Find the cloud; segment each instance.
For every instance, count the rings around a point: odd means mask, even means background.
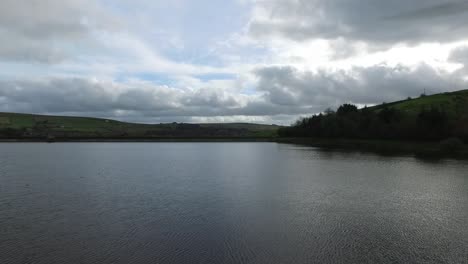
[[[440,92],[464,88],[467,69],[455,71],[459,67],[468,63],[466,48],[457,49],[447,58],[452,48],[466,44],[457,41],[468,39],[468,28],[464,26],[468,16],[467,1],[441,0],[409,1],[360,0],[270,0],[266,1],[238,0],[214,4],[207,0],[195,2],[187,0],[170,1],[128,0],[111,1],[103,0],[2,0],[0,4],[0,71],[0,111],[59,114],[102,117],[141,122],[216,122],[249,121],[285,124],[302,115],[309,115],[346,102],[361,104],[376,104],[418,95],[425,89],[429,92]]]
[[[117,21],[99,6],[96,1],[84,0],[31,0],[27,1],[7,0],[1,0],[0,5],[0,40],[2,44],[0,47],[0,60],[13,61],[25,61],[45,63],[56,63],[62,61],[68,56],[76,55],[71,52],[81,43],[88,41],[92,41],[91,32],[98,30],[112,30],[118,25]]]
[[[452,16],[468,12],[468,2],[459,1],[449,2],[434,5],[429,7],[417,9],[388,18],[394,20],[400,20],[402,19],[407,20],[411,20],[430,19],[436,17]]]
[[[332,40],[340,38],[385,46],[393,45],[399,43],[407,43],[412,44],[424,42],[449,42],[468,38],[468,29],[465,25],[468,18],[468,5],[467,1],[439,0],[411,1],[403,0],[362,0],[358,1],[340,0],[272,0],[256,2],[255,14],[250,24],[250,34],[255,37],[260,38],[276,36],[297,41],[303,41],[313,39],[325,39]]]
[[[1,30],[0,31],[0,43],[3,43],[0,47],[0,60],[12,62],[26,61],[27,62],[42,63],[53,64],[64,60],[66,56],[65,53],[56,47],[47,43],[40,41],[29,39],[23,36],[12,34],[8,34]]]
[[[258,99],[254,96],[248,96],[235,94],[225,90],[207,87],[191,90],[174,88],[163,85],[156,85],[140,81],[125,83],[120,83],[109,81],[100,81],[77,78],[54,78],[46,80],[19,80],[0,81],[0,111],[13,112],[66,114],[87,115],[91,114],[103,117],[117,117],[129,120],[134,114],[149,119],[153,118],[166,117],[209,116],[248,115],[248,109]]]
[[[172,87],[135,80],[122,82],[76,78],[56,78],[33,80],[0,80],[0,111],[35,113],[47,113],[115,118],[120,120],[150,122],[175,121],[244,121],[248,120],[265,123],[290,123],[299,116],[317,113],[329,107],[334,107],[347,102],[364,105],[370,105],[417,96],[425,90],[429,93],[443,92],[461,89],[468,83],[456,73],[448,73],[425,64],[415,67],[379,65],[371,67],[355,67],[349,70],[338,70],[334,71],[320,70],[316,72],[302,71],[291,66],[274,66],[260,67],[253,73],[256,77],[254,93],[242,93],[235,86],[236,80],[197,82],[192,82],[193,87]],[[184,84],[190,83],[185,79]]]
[[[331,71],[321,70],[317,72],[301,71],[293,67],[268,67],[257,69],[256,74],[259,79],[258,89],[265,92],[266,100],[276,105],[289,106],[301,106],[305,109],[310,109],[314,112],[319,112],[330,106],[334,107],[347,102],[364,105],[370,105],[403,99],[409,96],[418,96],[425,90],[429,93],[437,93],[462,89],[467,84],[460,76],[437,70],[428,65],[422,64],[414,68],[403,66],[392,67],[387,65],[378,65],[370,67],[354,67],[349,70],[343,70]]]
[[[460,64],[464,67],[463,68],[459,70],[463,73],[467,73],[468,75],[468,46],[464,46],[454,49],[450,55],[450,56],[449,60]]]

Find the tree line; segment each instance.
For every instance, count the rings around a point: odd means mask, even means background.
[[[336,111],[328,110],[322,113],[298,120],[294,125],[280,129],[278,133],[280,137],[305,137],[328,138],[371,139],[406,140],[429,141],[443,140],[456,137],[468,143],[468,115],[459,113],[455,114],[447,112],[443,107],[433,106],[420,109],[418,113],[403,111],[391,106],[383,105],[380,107],[366,107],[359,109],[356,105],[350,104],[343,104]]]

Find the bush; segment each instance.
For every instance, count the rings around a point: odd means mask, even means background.
[[[440,150],[446,153],[455,153],[459,151],[463,148],[464,143],[458,138],[449,138],[444,140],[439,143]]]
[[[345,105],[341,105],[337,110],[337,115],[342,116],[344,116],[353,113],[357,113],[358,111],[358,110],[357,106],[350,104],[343,104]]]

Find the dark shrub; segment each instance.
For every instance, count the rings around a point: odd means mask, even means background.
[[[339,116],[343,116],[352,113],[357,113],[358,111],[358,110],[357,106],[350,104],[346,104],[342,105],[338,108],[337,113]]]
[[[463,148],[464,143],[458,138],[449,138],[440,142],[439,145],[440,150],[446,153],[455,153],[459,151]]]

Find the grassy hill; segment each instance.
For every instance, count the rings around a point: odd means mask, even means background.
[[[275,137],[279,126],[242,123],[216,124],[185,124],[181,123],[159,124],[142,124],[122,122],[108,119],[81,117],[57,116],[50,116],[29,114],[7,113],[0,113],[0,138],[19,138],[23,139],[34,138],[38,139],[43,138],[69,139],[80,138],[110,138],[114,139],[137,138],[233,138],[243,138],[250,137],[254,138],[271,137]]]
[[[278,133],[283,137],[308,137],[331,138],[381,139],[421,141],[419,140],[436,141],[451,138],[457,138],[468,142],[468,89],[455,92],[436,94],[427,96],[423,94],[420,98],[403,100],[360,109],[356,106],[351,104],[345,104],[339,107],[336,112],[332,112],[316,115],[299,120],[296,124],[290,127],[280,129]]]
[[[375,106],[370,108],[378,111],[386,107],[392,107],[399,110],[412,114],[418,114],[421,110],[425,109],[429,109],[432,107],[437,107],[442,109],[450,115],[454,116],[459,114],[463,112],[467,112],[468,108],[468,90],[462,90],[460,91],[444,93],[418,97],[420,98],[401,100],[403,101],[398,101]]]

